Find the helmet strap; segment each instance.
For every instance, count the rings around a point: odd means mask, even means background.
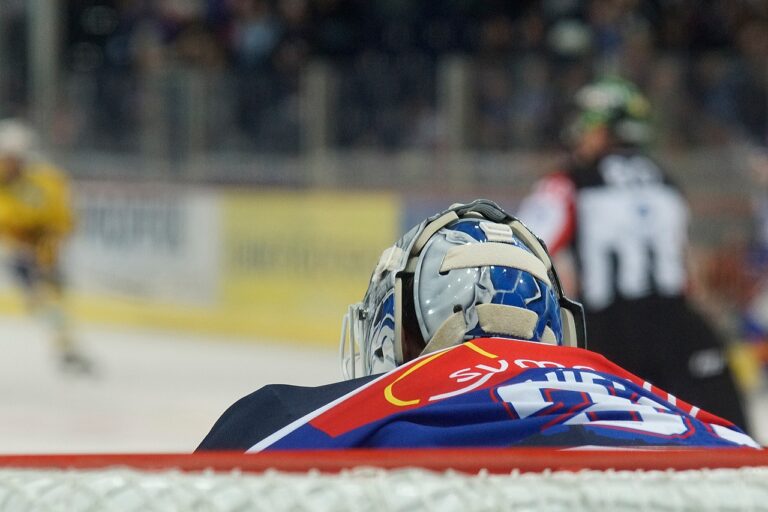
[[[480,326],[485,332],[511,336],[517,338],[528,340],[532,338],[534,333],[535,328],[539,320],[539,316],[533,311],[518,307],[508,305],[487,303],[474,306],[478,317],[478,322]]]
[[[461,344],[464,340],[464,338],[467,328],[463,310],[459,310],[448,317],[437,330],[430,341],[427,344],[420,355],[424,355],[457,345]]]

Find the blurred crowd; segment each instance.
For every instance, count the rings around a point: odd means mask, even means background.
[[[230,93],[221,93],[236,123],[246,138],[263,141],[265,147],[298,144],[295,126],[301,116],[296,96],[303,70],[311,60],[324,59],[338,70],[337,124],[333,142],[341,147],[373,146],[388,148],[439,145],[444,128],[438,112],[436,84],[441,62],[454,55],[467,56],[473,64],[473,125],[469,145],[492,149],[549,147],[556,144],[571,93],[595,74],[617,72],[638,83],[654,101],[661,142],[671,146],[724,143],[736,137],[765,143],[768,119],[768,3],[763,0],[548,0],[539,1],[471,0],[418,1],[414,0],[74,0],[65,3],[66,16],[64,58],[66,73],[92,78],[93,114],[98,136],[112,137],[114,145],[125,139],[124,131],[136,126],[136,104],[143,78],[158,70],[193,69],[207,76],[226,76]],[[23,1],[5,0],[6,48],[10,48],[19,70],[24,70]],[[4,96],[24,104],[24,73],[3,80]]]

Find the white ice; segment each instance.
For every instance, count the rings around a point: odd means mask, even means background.
[[[60,372],[45,330],[29,318],[0,317],[0,453],[189,452],[195,448],[222,412],[237,399],[268,383],[317,385],[339,380],[340,372],[336,348],[320,349],[286,343],[228,339],[220,337],[108,327],[78,326],[77,332],[84,352],[94,360],[97,372],[94,377],[70,375]]]

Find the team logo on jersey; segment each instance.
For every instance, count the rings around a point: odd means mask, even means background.
[[[411,409],[425,406],[481,389],[495,387],[522,373],[534,368],[561,368],[566,366],[592,369],[588,366],[579,366],[576,362],[583,362],[584,357],[581,353],[577,355],[568,349],[532,342],[511,342],[507,340],[481,339],[467,342],[459,346],[420,358],[389,373],[368,387],[343,401],[330,410],[313,419],[310,424],[329,435],[337,436],[359,427]]]

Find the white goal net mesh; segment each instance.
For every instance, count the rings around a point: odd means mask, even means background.
[[[246,454],[150,455],[0,456],[0,511],[90,512],[263,511],[437,511],[442,512],[495,511],[768,511],[768,459],[762,450],[563,451],[539,449],[467,450],[355,451]]]
[[[303,474],[268,471],[260,474],[168,471],[146,472],[128,469],[80,470],[0,470],[0,511],[133,511],[137,512],[208,511],[328,511],[437,511],[441,512],[492,511],[668,511],[747,511],[768,510],[768,468],[756,468],[673,471],[598,471],[523,473],[515,471],[505,475],[483,473],[472,475],[451,471],[437,472],[415,468],[388,470],[376,468],[357,468],[336,474],[310,472]]]

